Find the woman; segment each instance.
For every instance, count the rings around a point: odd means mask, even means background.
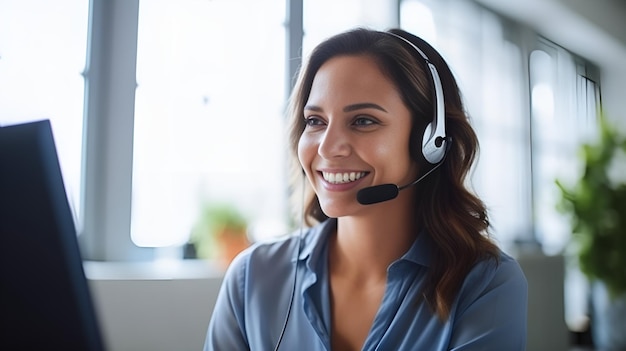
[[[476,136],[469,124],[455,79],[441,56],[426,42],[400,29],[387,32],[358,29],[329,38],[313,51],[306,66],[302,69],[291,99],[291,148],[296,159],[295,186],[306,176],[304,220],[310,228],[290,237],[254,245],[235,260],[226,274],[208,329],[205,350],[525,350],[526,333],[527,282],[518,264],[489,240],[486,207],[464,184],[479,147]]]

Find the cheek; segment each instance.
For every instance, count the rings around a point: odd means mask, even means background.
[[[408,150],[407,146],[400,142],[401,138],[395,137],[390,137],[375,141],[371,140],[364,146],[368,149],[367,153],[373,157],[379,162],[387,163],[391,162],[395,163],[400,162],[404,162],[405,154],[408,154]]]
[[[302,134],[299,140],[298,145],[297,153],[300,164],[307,174],[309,173],[309,168],[313,158],[313,154],[317,151],[315,150],[313,141],[304,134]]]
[[[374,164],[380,165],[386,176],[396,179],[401,179],[405,177],[413,177],[415,172],[415,163],[411,156],[409,149],[409,144],[408,139],[402,134],[397,133],[394,137],[390,137],[382,139],[378,142],[371,142],[369,145],[369,150],[368,154],[372,157],[370,161]]]
[[[388,159],[388,158],[393,156],[397,157],[398,149],[394,142],[390,142],[387,140],[376,143],[369,143],[370,147],[370,153],[378,158]]]

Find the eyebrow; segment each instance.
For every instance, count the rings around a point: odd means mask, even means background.
[[[376,109],[385,112],[389,112],[382,107],[381,106],[374,103],[357,103],[355,104],[349,105],[343,108],[343,112],[350,112],[359,110],[364,109]],[[324,110],[320,107],[315,105],[308,105],[304,107],[304,110],[310,110],[320,112]]]

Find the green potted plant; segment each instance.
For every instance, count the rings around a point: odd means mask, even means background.
[[[248,221],[244,214],[235,206],[229,203],[207,203],[202,206],[201,212],[196,223],[191,232],[190,241],[194,246],[196,251],[196,257],[204,259],[216,259],[223,268],[227,267],[235,256],[244,249],[249,246],[250,242],[247,235]]]
[[[626,136],[602,117],[600,122],[599,135],[596,142],[583,145],[581,154],[584,168],[582,174],[570,188],[557,179],[556,183],[561,195],[560,210],[571,218],[573,251],[580,269],[591,283],[591,322],[592,334],[596,347],[603,350],[619,350],[626,349]]]

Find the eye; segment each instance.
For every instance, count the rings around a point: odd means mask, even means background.
[[[319,125],[323,125],[326,123],[319,117],[314,115],[312,116],[305,117],[305,122],[306,126],[310,127],[321,126]]]
[[[373,125],[378,124],[377,120],[371,117],[367,116],[358,116],[354,119],[353,124],[357,126],[369,126]]]

